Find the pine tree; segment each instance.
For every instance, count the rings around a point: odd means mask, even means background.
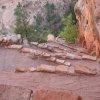
[[[16,24],[15,31],[17,34],[21,34],[24,39],[24,37],[27,38],[30,32],[30,28],[28,20],[27,21],[28,17],[27,19],[28,16],[28,15],[23,6],[19,3],[18,2],[17,8],[15,10],[16,19],[16,23],[15,26]]]

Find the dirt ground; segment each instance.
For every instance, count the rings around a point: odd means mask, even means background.
[[[30,89],[34,91],[38,89],[51,89],[55,90],[53,89],[64,90],[69,90],[74,92],[82,96],[83,98],[83,100],[100,100],[100,76],[73,76],[57,74],[41,73],[25,73],[21,74],[5,72],[0,72],[0,84],[3,84],[15,86],[19,86]]]
[[[30,89],[34,91],[36,91],[38,89],[49,89],[68,90],[72,91],[82,96],[83,98],[83,100],[100,100],[100,77],[99,75],[95,76],[85,76],[87,75],[74,76],[63,74],[58,74],[42,73],[38,72],[30,73],[29,72],[25,73],[13,73],[14,70],[16,66],[20,66],[33,67],[39,66],[41,64],[45,64],[56,65],[53,63],[44,61],[39,59],[33,60],[29,58],[24,54],[20,53],[19,52],[15,50],[11,50],[0,47],[0,84],[3,84],[15,86],[19,86]],[[88,67],[95,68],[99,70],[100,70],[100,63],[96,62],[97,61],[77,60],[67,60],[69,61],[73,64],[78,64],[87,65]]]

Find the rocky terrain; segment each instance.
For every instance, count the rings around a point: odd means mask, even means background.
[[[46,4],[46,0],[41,0],[43,1],[39,0],[1,0],[0,3],[0,30],[1,30],[7,33],[14,33],[14,27],[15,19],[14,10],[17,6],[19,1],[24,7],[25,5],[25,8],[27,11],[29,15],[30,23],[30,24],[34,23],[33,24],[35,23],[34,16],[38,15],[36,14],[39,13],[44,17],[45,17],[45,12],[44,5]],[[60,15],[61,17],[65,12],[66,11],[69,9],[70,0],[59,0],[61,1],[57,0],[47,0],[51,3],[54,3],[56,7],[57,10],[55,11],[58,12]]]
[[[100,72],[100,66],[99,59],[98,59],[94,56],[90,56],[87,51],[87,50],[78,46],[74,46],[65,44],[61,44],[61,40],[60,42],[57,40],[58,41],[39,44],[34,42],[32,42],[30,47],[27,47],[23,45],[11,45],[3,47],[0,47],[0,65],[1,63],[0,72],[0,91],[1,95],[0,96],[1,100],[7,100],[7,98],[9,98],[8,100],[17,100],[15,99],[24,100],[42,100],[43,97],[43,100],[55,100],[55,98],[58,100],[61,98],[64,98],[61,100],[66,100],[66,98],[69,98],[69,100],[98,100],[100,99],[99,92],[100,94],[99,84],[100,76],[99,78]]]
[[[100,13],[99,10],[99,4],[98,0],[78,0],[76,3],[75,10],[76,16],[78,23],[79,35],[78,39],[82,44],[83,47],[77,44],[70,44],[66,43],[64,39],[58,37],[56,38],[52,35],[48,35],[48,41],[45,43],[32,42],[28,43],[27,40],[25,43],[21,44],[21,36],[18,34],[13,34],[12,36],[13,31],[11,27],[12,27],[12,22],[14,25],[14,9],[15,9],[18,2],[20,2],[24,5],[27,6],[27,9],[30,13],[30,17],[34,16],[32,12],[33,12],[33,10],[41,12],[42,9],[41,9],[45,2],[45,0],[39,1],[41,0],[4,0],[0,1],[0,13],[1,17],[0,21],[1,31],[2,29],[8,33],[10,32],[10,35],[0,35],[0,100],[100,100],[100,57],[99,59],[100,51],[100,41],[99,36],[100,38],[99,25],[99,17],[98,17]],[[60,6],[59,12],[62,16],[62,14],[65,9],[63,9],[64,4],[62,0],[50,0],[50,2],[54,2],[59,9]],[[35,11],[34,14],[36,14]]]
[[[78,0],[78,1],[75,6],[75,9],[76,17],[78,21],[79,36],[78,39],[82,44],[82,46],[88,49],[92,54],[97,54],[95,55],[100,56],[100,0]]]

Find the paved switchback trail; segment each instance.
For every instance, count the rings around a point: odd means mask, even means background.
[[[91,76],[93,75],[74,75],[58,74],[44,73],[40,72],[36,72],[30,73],[31,72],[23,73],[15,73],[13,72],[16,66],[35,67],[40,65],[41,64],[56,65],[58,65],[52,62],[45,61],[42,59],[34,59],[34,60],[29,58],[26,54],[21,53],[16,50],[13,50],[2,47],[0,47],[0,84],[2,84],[14,86],[19,86],[30,89],[34,91],[38,90],[39,89],[51,89],[56,90],[69,90],[74,92],[82,96],[83,98],[83,100],[100,100],[100,78],[99,74],[97,75]],[[78,64],[85,65],[91,68],[95,68],[99,70],[100,70],[100,63],[96,62],[98,61],[80,60],[67,60],[69,61],[73,64],[75,65]],[[37,48],[31,47],[37,50]]]

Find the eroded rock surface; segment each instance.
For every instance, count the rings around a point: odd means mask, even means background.
[[[10,86],[4,85],[0,85],[0,100],[32,100],[30,99],[31,97],[32,91],[27,89],[25,89],[21,87]]]
[[[45,14],[45,10],[44,5],[46,4],[46,0],[41,0],[43,1],[39,0],[0,0],[0,30],[2,30],[5,34],[5,32],[8,33],[10,32],[13,33],[13,29],[15,25],[15,19],[14,10],[16,7],[19,1],[23,6],[24,4],[25,8],[27,11],[29,15],[28,17],[30,20],[30,24],[35,23],[34,16],[37,16],[38,13],[40,13],[42,17],[43,15],[44,19],[46,17]],[[65,13],[66,9],[68,10],[69,8],[70,0],[47,0],[51,3],[54,3],[56,5],[57,11],[61,16]]]
[[[40,90],[36,92],[33,96],[33,100],[83,100],[82,97],[81,97],[77,95],[72,93],[73,92],[63,91],[56,91],[48,90],[50,91],[46,90]]]
[[[66,100],[66,98],[69,100],[83,100],[81,96],[77,95],[77,94],[70,91],[66,91],[62,90],[63,91],[59,90],[54,90],[40,89],[42,90],[38,89],[38,90],[33,92],[33,90],[27,89],[17,86],[4,85],[0,85],[0,100],[59,100],[63,99],[61,100]]]
[[[88,49],[88,51],[92,52],[92,54],[97,54],[95,55],[100,56],[100,0],[77,0],[77,2],[75,6],[75,10],[77,21],[78,19],[78,24],[79,34],[78,39],[82,44],[82,46]]]

